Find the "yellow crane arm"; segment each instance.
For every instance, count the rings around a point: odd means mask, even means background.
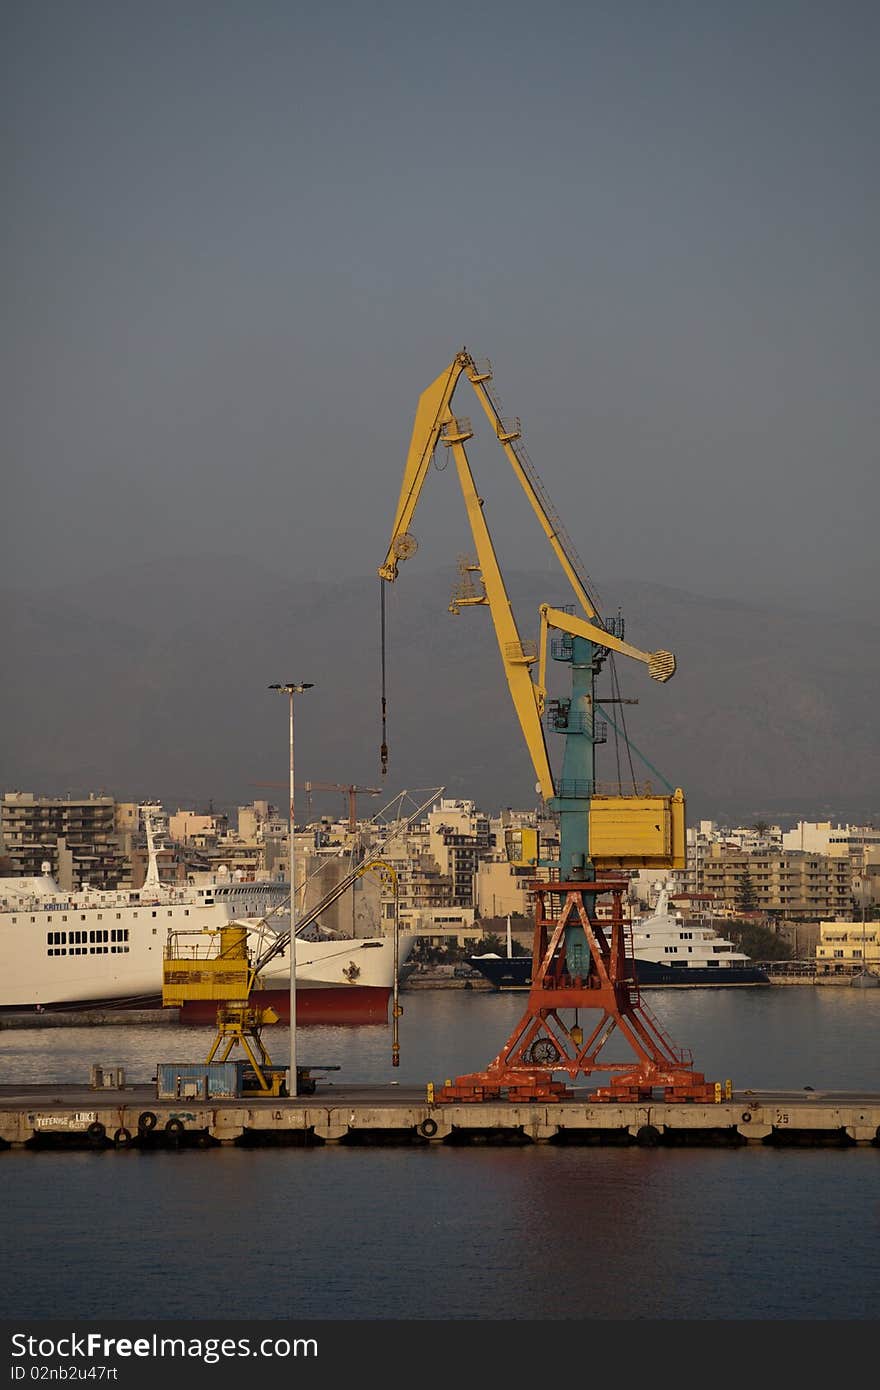
[[[543,490],[537,477],[514,446],[519,434],[519,421],[502,421],[486,384],[490,378],[488,373],[481,372],[473,360],[469,358],[467,368],[468,379],[545,534],[585,613],[590,617],[598,616],[577,568],[573,555],[573,547],[558,516],[553,511],[548,497],[541,495]]]
[[[548,800],[556,794],[541,718],[544,702],[544,688],[536,689],[529,668],[538,657],[534,642],[526,645],[522,642],[483,511],[483,500],[477,493],[464,446],[470,431],[461,429],[461,422],[449,420],[442,441],[452,449],[490,611],[509,689],[543,797]]]
[[[397,577],[397,560],[407,558],[412,552],[415,544],[409,534],[409,528],[444,421],[448,418],[450,401],[462,372],[471,360],[468,354],[461,352],[453,361],[420,396],[415,418],[405,469],[391,536],[385,560],[377,573],[382,578],[391,582]]]
[[[667,681],[676,670],[674,654],[664,650],[646,653],[599,627],[575,616],[545,604],[540,606],[541,624],[541,671],[538,682],[544,686],[544,669],[547,629],[552,627],[574,636],[586,638],[599,646],[613,650],[645,663],[652,678],[661,682]]]
[[[469,422],[453,417],[450,402],[461,376],[465,373],[587,617],[601,620],[587,592],[573,548],[524,452],[516,447],[520,424],[502,420],[488,387],[492,369],[482,370],[466,350],[462,350],[419,398],[391,536],[379,577],[392,583],[398,575],[398,562],[413,554],[417,545],[409,530],[432,457],[439,442],[452,449],[485,589],[485,601],[489,606],[510,692],[543,797],[548,800],[556,794],[542,723],[546,691],[546,634],[550,626],[647,663],[651,677],[664,682],[675,672],[675,658],[668,652],[643,653],[598,625],[543,604],[541,611],[541,641],[526,647],[521,640],[464,447],[471,433]],[[538,660],[537,684],[529,669]]]

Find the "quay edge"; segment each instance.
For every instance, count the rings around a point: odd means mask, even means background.
[[[50,1147],[121,1151],[165,1146],[210,1148],[222,1143],[243,1146],[279,1144],[368,1146],[393,1143],[423,1146],[461,1143],[639,1145],[671,1149],[697,1145],[727,1147],[871,1147],[880,1152],[880,1096],[844,1093],[735,1092],[731,1099],[710,1104],[651,1102],[618,1104],[577,1098],[553,1103],[537,1102],[427,1103],[424,1092],[394,1087],[319,1087],[317,1094],[291,1099],[253,1097],[206,1101],[157,1100],[155,1087],[140,1083],[109,1094],[74,1085],[3,1087],[0,1096],[0,1149],[7,1151]]]

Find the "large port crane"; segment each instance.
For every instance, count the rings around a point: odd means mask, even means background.
[[[492,369],[463,349],[420,396],[389,543],[378,573],[382,582],[396,581],[400,563],[415,554],[418,545],[410,529],[428,469],[439,445],[451,449],[477,555],[478,588],[469,578],[449,608],[488,605],[508,686],[545,805],[559,820],[559,859],[536,861],[532,984],[525,1012],[500,1052],[484,1071],[448,1081],[435,1098],[453,1101],[558,1099],[572,1093],[557,1072],[571,1080],[607,1072],[611,1080],[591,1093],[597,1099],[639,1099],[659,1091],[668,1099],[716,1100],[719,1088],[694,1071],[690,1054],[674,1046],[644,1005],[626,963],[626,928],[622,900],[628,882],[620,871],[636,867],[684,867],[685,801],[680,788],[666,795],[602,795],[596,785],[596,746],[604,738],[595,691],[595,677],[613,652],[646,664],[650,677],[666,683],[675,671],[675,657],[668,651],[644,652],[624,641],[622,623],[601,618],[579,558],[522,445],[519,419],[503,419],[491,391]],[[462,376],[469,382],[574,593],[572,610],[541,604],[538,641],[521,640],[465,446],[473,434],[470,420],[452,414],[452,397]],[[546,681],[548,642],[552,658],[570,667],[570,696],[549,702]],[[561,775],[553,776],[544,727],[555,729],[565,737]],[[599,1057],[614,1032],[624,1037],[636,1059],[610,1061]],[[596,915],[596,899],[603,894],[612,896],[610,926]],[[582,1010],[599,1019],[585,1034],[578,1021]],[[385,693],[383,685],[383,772],[388,758],[384,735]]]

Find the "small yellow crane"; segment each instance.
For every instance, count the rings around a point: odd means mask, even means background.
[[[262,1039],[262,1028],[280,1021],[273,1008],[255,1005],[252,997],[267,966],[290,947],[294,951],[290,929],[278,933],[256,957],[248,945],[249,927],[237,921],[216,929],[170,932],[163,959],[163,1007],[179,1007],[191,1001],[214,1001],[217,1005],[216,1034],[205,1063],[227,1062],[238,1045],[243,1049],[252,1069],[255,1083],[250,1089],[267,1096],[286,1095],[286,1067],[274,1066]],[[399,887],[397,870],[383,859],[370,858],[355,868],[297,922],[297,931],[303,930],[343,895],[365,872],[378,872],[392,884],[394,895],[394,961],[392,1065],[399,1065],[398,1021],[403,1012],[398,1003],[398,981]],[[298,1091],[314,1091],[314,1083],[307,1068],[298,1069]]]

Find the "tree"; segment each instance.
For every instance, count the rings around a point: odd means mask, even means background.
[[[758,905],[757,892],[747,867],[737,876],[735,896],[735,905],[738,912],[747,913],[757,911]]]
[[[726,925],[728,934],[732,941],[753,960],[762,961],[793,959],[792,946],[771,929],[754,923],[733,921]]]

